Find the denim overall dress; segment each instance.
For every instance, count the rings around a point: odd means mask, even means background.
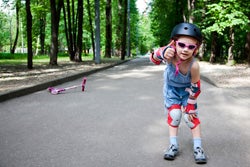
[[[176,68],[171,62],[167,64],[164,73],[164,86],[163,90],[164,100],[164,104],[166,108],[167,109],[172,106],[172,105],[177,104],[184,107],[187,105],[187,100],[189,96],[189,92],[185,91],[186,88],[190,88],[191,84],[191,68],[194,61],[193,59],[192,62],[191,61],[190,66],[186,75],[185,75],[180,72],[177,75],[175,74]]]

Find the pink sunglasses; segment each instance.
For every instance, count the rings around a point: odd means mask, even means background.
[[[189,50],[193,50],[197,48],[197,45],[193,44],[189,44],[177,41],[176,40],[177,45],[182,48],[186,48],[186,46]]]

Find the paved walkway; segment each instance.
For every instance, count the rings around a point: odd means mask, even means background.
[[[80,77],[84,75],[88,75],[96,72],[100,70],[106,69],[125,62],[127,61],[107,61],[103,63],[98,65],[97,65],[92,62],[74,63],[64,62],[60,62],[60,66],[56,67],[52,67],[36,66],[34,70],[29,70],[24,66],[18,68],[11,66],[0,67],[0,102],[13,98],[21,96],[41,90],[45,89],[51,86],[55,86],[59,84],[73,80]],[[215,86],[235,90],[236,94],[238,89],[246,89],[246,93],[250,93],[250,68],[245,65],[229,66],[216,64],[216,66],[206,62],[199,62],[201,69],[201,78],[206,81]]]
[[[163,112],[162,95],[162,76],[164,65],[156,67],[143,58],[130,61],[118,66],[89,75],[85,93],[78,89],[71,90],[59,95],[52,95],[45,90],[38,91],[28,95],[5,101],[0,103],[0,166],[23,167],[33,166],[74,167],[140,167],[150,167],[155,166],[160,167],[173,166],[171,167],[198,166],[194,162],[192,151],[192,141],[190,131],[182,121],[179,132],[180,154],[175,161],[163,161],[163,151],[168,145],[168,133]],[[249,120],[250,97],[235,96],[230,93],[232,89],[218,88],[202,80],[203,92],[199,98],[200,117],[202,121],[203,144],[208,156],[208,162],[207,167],[223,166],[232,167],[247,167],[250,163],[250,135],[249,131],[250,127]],[[81,83],[81,77],[73,81],[67,82],[57,87],[64,87]]]
[[[125,62],[128,60],[123,61],[119,60],[114,60],[112,61],[105,61],[100,64],[96,64],[92,61],[79,63],[71,62],[60,62],[59,66],[52,67],[47,65],[48,66],[43,66],[39,65],[35,66],[33,70],[28,70],[26,66],[24,65],[16,67],[17,66],[10,66],[8,65],[0,67],[0,102],[13,98],[25,95],[41,90],[43,90],[51,86],[55,86],[66,82],[74,80],[85,75],[89,75],[99,71],[107,69]]]

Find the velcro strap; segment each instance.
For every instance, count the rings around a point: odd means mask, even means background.
[[[192,104],[196,104],[197,102],[197,100],[196,99],[192,99],[188,98],[187,103]]]

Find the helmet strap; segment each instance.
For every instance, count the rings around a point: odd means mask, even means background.
[[[179,66],[182,62],[184,60],[180,59],[179,59],[175,66],[176,68],[175,72],[175,76],[177,76],[179,73]]]

